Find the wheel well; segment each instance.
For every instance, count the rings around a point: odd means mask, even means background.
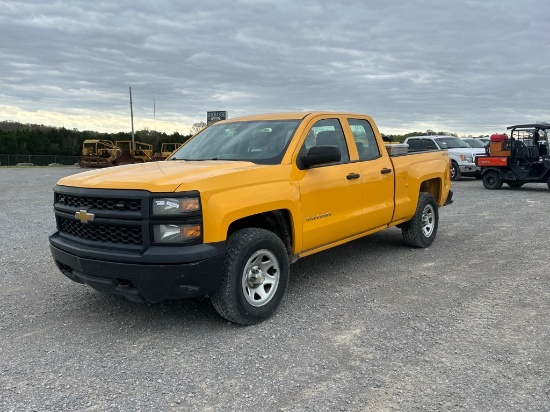
[[[426,192],[431,193],[434,198],[435,199],[439,202],[440,201],[441,187],[441,183],[440,179],[434,178],[435,179],[430,179],[422,182],[420,188],[420,192]]]
[[[245,217],[231,223],[228,229],[228,236],[238,230],[245,228],[262,228],[270,231],[276,234],[283,242],[290,256],[292,249],[292,235],[290,213],[288,210],[276,210]]]

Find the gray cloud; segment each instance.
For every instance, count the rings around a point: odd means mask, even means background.
[[[461,133],[481,133],[501,131],[509,124],[528,121],[550,120],[545,94],[550,63],[548,25],[550,11],[544,0],[458,1],[415,0],[406,2],[310,1],[306,2],[245,0],[232,2],[214,1],[105,2],[59,1],[49,4],[29,1],[0,1],[0,96],[2,103],[32,114],[41,111],[76,116],[84,114],[128,116],[128,87],[132,87],[135,117],[153,119],[153,93],[158,121],[189,126],[195,121],[204,120],[206,110],[228,110],[231,117],[262,112],[319,109],[364,112],[374,116],[382,131],[444,130]],[[74,127],[86,129],[85,123]]]

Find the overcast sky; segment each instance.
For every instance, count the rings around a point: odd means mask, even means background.
[[[550,120],[550,3],[546,0],[383,0],[371,1],[326,0],[150,1],[56,0],[0,1],[0,119],[87,130],[114,132],[131,130],[129,92],[132,87],[134,128],[187,134],[193,123],[206,120],[206,111],[227,110],[230,117],[268,112],[317,110],[353,111],[372,115],[383,133],[392,133],[433,130],[477,135],[505,131],[507,125]]]

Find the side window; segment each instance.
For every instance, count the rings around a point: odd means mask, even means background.
[[[380,152],[374,133],[370,124],[367,120],[361,119],[348,119],[349,123],[358,151],[360,160],[371,160],[380,157]]]
[[[432,140],[426,139],[421,139],[420,141],[419,150],[425,151],[430,149],[430,145],[433,146],[433,142],[430,141]]]
[[[340,122],[336,119],[324,119],[315,123],[310,130],[300,151],[301,155],[307,153],[310,148],[314,146],[335,146],[339,148],[341,153],[341,158],[340,163],[344,163],[349,162],[349,154],[343,131]]]
[[[409,149],[415,151],[420,149],[420,140],[418,139],[409,139],[407,142],[409,146]]]

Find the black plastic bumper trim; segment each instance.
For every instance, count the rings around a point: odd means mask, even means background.
[[[76,282],[86,284],[101,292],[120,294],[133,301],[158,302],[167,299],[177,299],[204,295],[210,293],[218,287],[221,279],[223,260],[223,254],[213,256],[192,262],[173,264],[159,263],[163,260],[158,260],[156,264],[117,262],[80,257],[60,249],[51,244],[50,247],[52,255],[58,267],[65,276]]]

